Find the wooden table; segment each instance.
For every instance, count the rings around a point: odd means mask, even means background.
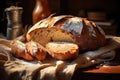
[[[72,80],[120,80],[120,50],[117,50],[117,53],[115,59],[109,62],[102,63],[97,65],[92,66],[88,68],[80,69],[76,70],[74,75],[73,76]]]

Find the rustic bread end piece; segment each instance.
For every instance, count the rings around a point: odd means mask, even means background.
[[[32,41],[31,41],[27,43],[26,42],[26,47],[27,53],[28,53],[38,60],[44,60],[46,57],[47,52],[43,49],[43,47],[36,42]]]
[[[26,48],[25,44],[18,40],[15,40],[11,42],[11,51],[12,55],[13,55],[18,58],[22,58],[26,60],[34,60],[33,56],[27,53],[26,52]]]
[[[54,58],[61,60],[73,59],[73,58],[77,57],[78,53],[79,53],[79,49],[78,45],[74,43],[64,42],[48,42],[50,43],[46,44],[46,48],[51,56]]]
[[[11,51],[12,55],[13,55],[17,58],[24,58],[22,59],[30,61],[33,60],[44,60],[46,57],[47,53],[41,45],[37,43],[32,41],[25,43],[22,42],[18,40],[15,40],[11,42]]]

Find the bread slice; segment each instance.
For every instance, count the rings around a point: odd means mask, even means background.
[[[77,57],[77,56],[79,52],[79,48],[77,44],[72,43],[68,42],[50,42],[46,44],[46,48],[51,56],[54,58],[61,60],[73,59],[73,58]]]

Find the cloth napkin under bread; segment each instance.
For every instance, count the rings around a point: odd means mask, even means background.
[[[77,69],[82,68],[86,68],[96,64],[100,64],[100,63],[105,61],[109,61],[115,58],[116,55],[115,50],[115,49],[120,48],[120,37],[108,37],[107,40],[108,40],[108,44],[98,49],[93,51],[89,51],[79,54],[79,56],[75,59],[70,61],[66,61],[58,60],[51,58],[46,59],[43,61],[26,61],[21,59],[15,58],[15,57],[11,55],[10,50],[11,50],[10,45],[9,46],[10,41],[5,39],[0,39],[0,65],[4,71],[4,72],[5,78],[3,78],[4,76],[0,76],[0,80],[33,80],[71,80],[74,73]]]

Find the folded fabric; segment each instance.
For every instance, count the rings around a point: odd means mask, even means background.
[[[0,40],[0,62],[1,66],[3,66],[7,74],[6,76],[8,80],[71,80],[73,75],[75,71],[76,70],[80,68],[86,68],[96,64],[98,64],[105,61],[109,61],[115,58],[116,54],[114,50],[118,48],[120,48],[120,37],[110,37],[108,41],[110,42],[106,45],[105,46],[93,51],[88,51],[79,55],[77,58],[71,61],[66,61],[58,60],[51,58],[47,59],[43,61],[27,61],[20,59],[18,59],[14,57],[10,54],[10,46],[4,45],[3,41]],[[5,43],[8,42],[9,45],[9,41],[6,40]],[[2,79],[0,76],[0,80]]]

